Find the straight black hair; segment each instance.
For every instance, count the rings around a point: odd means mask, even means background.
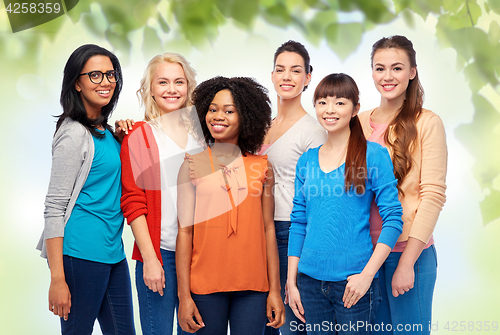
[[[358,194],[364,194],[366,188],[367,168],[366,157],[367,145],[367,141],[364,135],[358,116],[356,114],[349,122],[350,133],[346,155],[345,170],[345,191],[347,192],[352,189]],[[353,78],[346,74],[342,73],[335,73],[325,76],[318,85],[314,93],[314,106],[319,99],[328,97],[345,98],[351,100],[355,109],[359,102],[359,90]]]
[[[60,103],[63,109],[63,113],[57,116],[56,132],[67,117],[79,122],[91,132],[96,138],[105,136],[95,130],[97,127],[101,126],[113,132],[111,127],[108,123],[108,120],[116,106],[123,85],[121,74],[121,67],[117,57],[111,52],[99,46],[92,44],[87,44],[79,47],[71,54],[65,66],[60,99]],[[113,95],[109,103],[101,109],[101,115],[95,119],[90,119],[88,116],[79,92],[75,89],[75,84],[87,62],[90,58],[97,55],[105,56],[110,59],[114,70],[118,72],[118,80],[115,87]]]

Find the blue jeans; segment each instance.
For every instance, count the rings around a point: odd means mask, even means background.
[[[369,334],[372,326],[375,312],[380,301],[380,291],[378,278],[373,279],[372,283],[366,294],[354,305],[350,308],[345,308],[342,300],[347,282],[347,280],[335,282],[317,280],[299,272],[297,279],[297,284],[305,314],[307,335],[322,334],[336,334],[340,335],[355,334]]]
[[[391,325],[391,327],[385,327],[376,334],[430,334],[429,325],[431,321],[432,311],[432,302],[433,294],[437,273],[437,257],[434,245],[424,249],[414,265],[415,278],[414,287],[407,292],[395,298],[392,294],[392,288],[391,284],[393,275],[398,265],[399,260],[401,256],[402,252],[391,252],[379,271],[379,277],[381,285],[382,302],[376,316],[375,323],[380,326],[382,322],[386,325]]]
[[[71,295],[71,307],[67,322],[61,318],[61,329],[63,335],[92,334],[95,320],[98,320],[103,335],[130,335],[135,334],[133,315],[131,284],[128,266],[126,259],[116,264],[108,264],[76,258],[64,255],[63,260],[65,276]]]
[[[136,269],[135,273],[136,279],[136,286],[138,295],[140,318],[143,335],[172,335],[174,324],[174,312],[178,309],[177,282],[175,262],[175,252],[162,249],[160,249],[163,262],[163,269],[165,273],[165,288],[163,289],[164,295],[160,296],[159,292],[154,292],[145,285],[143,277],[143,263],[140,261],[136,261]],[[183,333],[177,322],[177,334],[183,334]]]
[[[290,221],[275,221],[275,229],[278,247],[280,266],[280,274],[281,296],[284,300],[285,292],[285,287],[287,279],[288,263],[288,248],[289,230],[291,223]],[[271,327],[266,327],[265,335],[280,335],[278,334],[287,335],[293,334],[296,335],[306,335],[305,331],[292,330],[291,325],[304,325],[295,315],[289,306],[290,305],[285,305],[286,321],[284,325],[278,329]]]
[[[205,326],[196,332],[197,335],[222,335],[227,334],[228,322],[229,320],[230,332],[231,335],[257,335],[264,334],[265,326],[267,321],[266,308],[268,292],[246,291],[235,291],[233,292],[220,292],[203,295],[191,294],[201,316]]]

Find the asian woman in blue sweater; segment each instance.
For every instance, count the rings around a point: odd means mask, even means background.
[[[368,334],[379,325],[372,324],[373,316],[380,299],[380,293],[377,272],[395,244],[402,231],[402,208],[398,198],[397,181],[394,176],[392,163],[387,150],[378,144],[366,141],[357,114],[359,110],[359,92],[356,84],[350,76],[343,74],[330,74],[321,81],[314,93],[314,103],[318,120],[328,133],[327,143],[317,148],[310,149],[301,156],[296,167],[295,192],[291,223],[288,254],[289,258],[288,275],[289,304],[296,316],[304,322],[308,334]],[[377,202],[383,221],[382,231],[374,250],[371,240],[369,228],[370,205],[373,199]]]

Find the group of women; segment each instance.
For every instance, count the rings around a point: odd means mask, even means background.
[[[301,96],[310,83],[312,68],[307,50],[298,42],[288,41],[275,50],[272,80],[277,97],[277,117],[272,119],[268,90],[253,79],[216,77],[196,85],[195,72],[183,56],[173,53],[158,55],[149,62],[137,92],[146,114],[143,122],[118,121],[114,133],[107,123],[122,88],[121,66],[113,53],[95,45],[83,45],[72,53],[65,67],[61,96],[63,113],[59,116],[52,145],[52,168],[45,208],[45,227],[38,247],[50,266],[49,310],[60,317],[62,334],[91,334],[97,318],[103,334],[135,334],[133,316],[131,284],[121,236],[124,216],[135,237],[133,254],[142,334],[195,333],[225,335],[229,326],[231,334],[339,334],[383,332],[396,334],[409,331],[405,325],[422,325],[409,333],[428,333],[437,263],[432,233],[445,199],[446,144],[443,124],[437,115],[423,108],[423,91],[418,78],[415,52],[411,42],[404,36],[393,36],[374,43],[371,57],[373,81],[382,98],[378,107],[360,114],[359,91],[352,77],[341,73],[327,75],[316,88],[313,99],[317,121],[302,107]]]

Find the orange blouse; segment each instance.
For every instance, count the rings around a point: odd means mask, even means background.
[[[262,194],[267,175],[267,156],[259,156],[247,153],[246,156],[240,156],[228,166],[224,165],[213,156],[210,147],[201,153],[193,155],[186,154],[189,164],[191,182],[196,187],[193,239],[193,247],[190,278],[192,292],[196,294],[206,294],[221,292],[250,290],[264,292],[269,291],[267,268],[266,243],[262,207]]]

